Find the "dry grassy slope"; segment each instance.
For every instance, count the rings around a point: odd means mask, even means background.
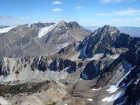
[[[1,92],[0,94],[5,97],[5,99],[9,100],[9,102],[13,105],[26,105],[27,103],[31,105],[46,105],[54,103],[61,101],[62,101],[63,98],[67,95],[67,91],[65,89],[67,88],[62,84],[57,82],[57,83],[54,81],[46,81],[37,83],[31,82],[29,82],[17,85],[12,85],[14,86],[8,85],[1,85],[1,89],[0,87]]]

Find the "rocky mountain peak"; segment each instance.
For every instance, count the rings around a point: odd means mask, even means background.
[[[103,33],[100,35],[114,35],[112,34],[119,35],[120,33],[120,31],[115,27],[108,25],[106,25],[101,28],[97,30],[101,33]]]
[[[62,22],[61,20],[58,24],[58,26],[65,26],[67,23],[66,22],[62,20]]]
[[[84,54],[84,57],[90,57],[94,56],[94,54],[101,53],[105,53],[105,52],[107,49],[108,48],[114,47],[118,37],[120,36],[120,31],[115,27],[108,25],[106,25],[102,27],[93,32],[90,36],[90,37],[85,38],[85,40],[78,46],[80,47],[82,46],[83,48],[81,49],[83,49],[80,56],[82,58]],[[83,46],[84,44],[84,48]],[[88,53],[88,56],[87,55]]]
[[[80,28],[80,26],[76,21],[72,21],[68,23],[71,28]]]
[[[60,22],[55,24],[54,27],[55,30],[53,31],[55,32],[62,30],[60,31],[65,30],[67,29],[67,23],[64,21],[60,21]]]
[[[104,43],[110,43],[110,42],[114,43],[115,42],[117,37],[120,36],[120,31],[115,27],[108,25],[106,25],[98,29],[91,34],[91,38],[92,36],[93,38],[99,40],[96,42],[99,42],[99,44],[102,43],[106,42]]]
[[[114,27],[109,25],[105,24],[107,25],[105,25],[102,27],[109,28]]]
[[[59,22],[59,24],[63,24],[67,23],[63,20]]]
[[[24,25],[29,27],[30,25],[30,27],[41,28],[52,25],[56,24],[54,23],[45,23],[37,22],[39,23],[29,24]]]
[[[1,25],[0,28],[1,29],[6,28],[11,26],[5,26]]]

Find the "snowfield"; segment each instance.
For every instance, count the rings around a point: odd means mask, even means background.
[[[109,93],[113,93],[117,91],[118,90],[117,86],[113,85],[111,86],[110,87],[110,88],[105,91],[108,91]]]
[[[93,101],[94,100],[90,98],[86,99],[89,101]]]
[[[101,100],[104,102],[110,102],[115,100],[120,96],[121,92],[118,93],[109,97],[105,97],[105,98]]]
[[[51,26],[44,27],[39,29],[38,38],[41,38],[42,37],[54,28],[54,25],[49,25]]]
[[[0,97],[0,105],[11,105],[9,102],[2,97]]]
[[[38,38],[40,38],[44,36],[44,35],[48,33],[56,27],[59,23],[56,23],[56,24],[45,27],[39,29],[38,36]]]
[[[5,33],[9,31],[10,30],[16,26],[12,26],[14,27],[9,27],[0,29],[0,33]]]

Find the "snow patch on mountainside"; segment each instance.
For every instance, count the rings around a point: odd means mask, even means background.
[[[53,27],[53,25],[45,27],[39,29],[38,38],[41,38],[42,37],[50,31]]]
[[[94,100],[90,98],[86,99],[89,101],[93,101]]]
[[[115,85],[117,88],[121,82],[132,72],[130,71],[134,69],[134,68],[129,62],[125,61],[118,67],[119,68],[114,71],[114,75],[112,77],[109,82],[110,82],[111,85]]]
[[[111,85],[109,89],[105,90],[108,91],[110,93],[115,93],[113,92],[117,91],[118,87],[117,89],[117,86],[113,85]]]
[[[31,27],[31,24],[28,24],[28,27]]]
[[[2,97],[0,97],[0,105],[11,105],[9,102]]]
[[[101,88],[95,89],[96,88],[91,89],[94,91],[98,91],[102,89]]]
[[[55,25],[51,25],[46,27],[40,28],[38,34],[38,38],[41,38],[42,37],[49,32],[55,27],[56,27],[57,24],[53,24]]]
[[[88,41],[84,46],[82,50],[81,51],[79,58],[86,58],[87,56],[86,51],[88,43]]]
[[[119,82],[118,80],[117,87],[123,79],[127,77],[126,76],[132,71],[128,71],[120,80]]]
[[[0,33],[5,33],[9,31],[10,30],[16,26],[12,26],[14,27],[9,27],[0,29]]]
[[[52,30],[55,29],[54,32],[54,33],[57,32],[59,30],[56,31],[56,28],[57,30],[60,25],[61,27],[61,24],[64,24],[62,20],[61,22],[51,25],[46,27],[40,28],[38,34],[38,38],[40,38],[44,36],[44,35],[48,33]],[[60,31],[60,28],[59,29]]]
[[[104,102],[110,102],[115,100],[120,96],[121,92],[118,93],[109,97],[105,97],[105,98],[101,100]]]

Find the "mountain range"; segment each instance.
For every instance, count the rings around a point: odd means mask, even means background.
[[[1,41],[0,42],[0,46],[1,58],[6,57],[19,57],[36,56],[40,56],[50,54],[58,51],[62,48],[80,40],[85,39],[83,38],[90,34],[89,33],[81,27],[77,24],[79,23],[72,21],[74,22],[67,23],[63,21],[60,21],[62,22],[56,24],[52,23],[43,23],[31,24],[30,27],[26,25],[19,25],[15,27],[8,27],[9,30],[6,28],[2,30],[1,29],[0,37]],[[9,32],[4,32],[4,31],[8,31]]]
[[[139,37],[140,27],[124,26],[117,26],[116,28],[118,29],[123,33],[129,34],[130,36],[135,37]],[[94,31],[101,27],[102,26],[84,26],[84,28],[90,30],[90,31]]]
[[[1,53],[0,70],[0,97],[0,101],[3,100],[1,104],[5,103],[13,105],[80,105],[139,105],[140,101],[140,37],[133,37],[128,34],[123,33],[115,27],[106,25],[98,29],[91,33],[82,27],[76,22],[74,21],[67,23],[64,20],[59,23],[40,23],[21,25],[17,26],[5,31],[4,28],[0,30],[0,49]]]

